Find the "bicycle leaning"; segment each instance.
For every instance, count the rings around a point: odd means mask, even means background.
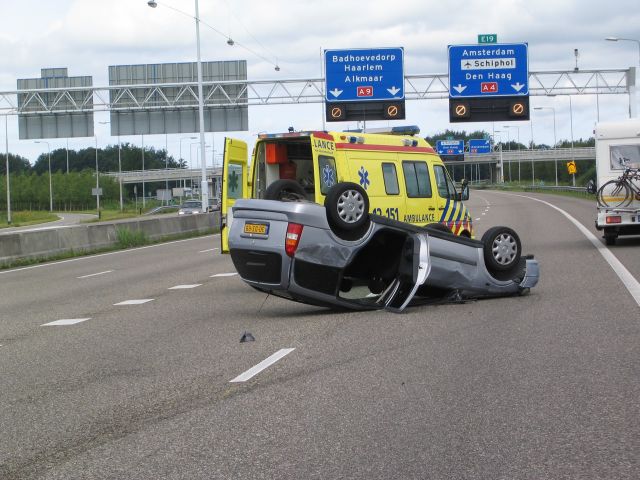
[[[612,208],[629,206],[633,200],[640,200],[640,169],[627,168],[619,178],[604,183],[597,192],[597,201],[599,206]]]

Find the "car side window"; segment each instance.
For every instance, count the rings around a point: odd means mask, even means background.
[[[399,195],[399,188],[397,174],[396,169],[394,164],[390,163],[383,163],[382,166],[383,177],[385,186],[385,190],[386,194],[391,195]]]
[[[444,169],[441,165],[435,165],[434,170],[438,192],[441,198],[450,198],[450,192],[447,180],[447,176]]]
[[[403,171],[406,187],[408,197],[429,198],[432,196],[432,191],[428,168],[426,162],[403,161]]]

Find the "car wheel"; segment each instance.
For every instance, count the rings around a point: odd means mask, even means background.
[[[507,227],[491,227],[482,237],[485,264],[490,271],[507,271],[519,264],[522,249],[519,237],[515,231]]]
[[[268,200],[277,200],[296,201],[306,199],[306,195],[302,186],[297,181],[286,179],[281,179],[275,181],[268,186],[263,197]]]
[[[354,183],[348,182],[342,182],[335,185],[329,190],[325,199],[325,207],[330,225],[340,230],[347,231],[357,230],[364,226],[369,221],[369,201],[368,196],[362,187]]]

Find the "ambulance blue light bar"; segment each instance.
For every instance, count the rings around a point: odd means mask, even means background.
[[[406,126],[384,127],[361,129],[352,129],[346,130],[343,132],[352,133],[371,133],[380,134],[403,135],[418,135],[420,132],[420,128],[415,125],[410,125]]]

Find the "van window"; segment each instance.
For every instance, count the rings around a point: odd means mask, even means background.
[[[267,183],[265,165],[265,143],[261,142],[257,145],[255,170],[255,180],[253,183],[253,191],[252,198],[264,198],[264,193]]]
[[[635,168],[640,168],[640,145],[610,145],[610,165],[612,170],[618,169]]]
[[[444,172],[444,168],[439,165],[435,165],[434,170],[438,192],[441,198],[449,198],[449,189],[447,183],[447,178]]]
[[[394,164],[390,163],[383,163],[382,168],[386,194],[391,195],[399,195],[399,189],[396,169]]]
[[[321,189],[321,194],[326,195],[331,187],[336,184],[337,180],[336,168],[335,163],[335,159],[332,157],[322,155],[318,155],[318,162],[319,170]]]
[[[242,184],[242,166],[240,165],[230,163],[228,166],[227,187],[227,195],[229,199],[235,199],[242,198],[243,191]]]
[[[407,193],[407,197],[414,197],[427,198],[432,196],[432,191],[427,164],[423,162],[403,161],[403,170]]]

